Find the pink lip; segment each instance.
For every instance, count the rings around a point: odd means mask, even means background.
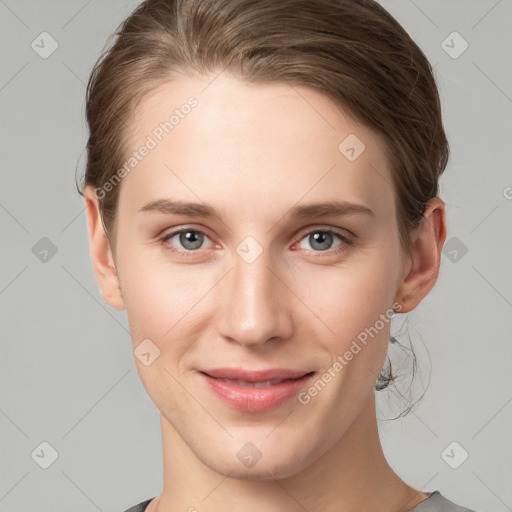
[[[236,409],[252,412],[261,412],[273,409],[298,393],[312,376],[314,372],[301,371],[284,369],[275,369],[256,371],[250,371],[237,368],[205,369],[199,372],[205,380],[209,388],[213,392],[226,404]],[[281,382],[263,387],[253,387],[225,381],[221,379],[239,380],[249,383],[253,383],[285,379]]]

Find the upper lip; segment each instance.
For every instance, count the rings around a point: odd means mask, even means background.
[[[215,378],[234,380],[238,380],[252,383],[257,382],[262,382],[280,379],[280,380],[300,378],[313,371],[294,370],[290,369],[277,368],[262,370],[246,370],[242,368],[217,368],[213,369],[207,369],[201,370],[201,372]]]

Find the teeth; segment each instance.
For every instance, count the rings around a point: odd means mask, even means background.
[[[286,379],[277,379],[265,381],[257,382],[247,382],[242,380],[220,379],[221,380],[229,383],[238,385],[242,386],[255,387],[266,387],[275,385],[279,384],[285,380]]]
[[[259,382],[251,383],[255,386],[253,387],[265,387],[278,384],[284,381],[282,380],[278,380],[276,381],[269,381]]]

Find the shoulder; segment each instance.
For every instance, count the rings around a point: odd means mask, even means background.
[[[439,491],[434,491],[428,498],[409,511],[410,512],[475,512],[475,511],[456,504],[441,495]]]
[[[144,512],[149,504],[152,500],[154,498],[150,498],[150,499],[144,501],[124,511],[125,512]]]

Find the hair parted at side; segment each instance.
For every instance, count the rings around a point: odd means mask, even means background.
[[[89,129],[86,166],[83,187],[101,188],[123,165],[129,150],[126,143],[135,108],[142,98],[156,87],[177,77],[189,74],[215,75],[222,71],[249,83],[282,82],[310,87],[326,95],[355,119],[376,132],[384,140],[393,176],[400,241],[406,253],[412,249],[411,234],[422,219],[428,200],[438,195],[438,181],[448,162],[449,147],[442,122],[440,100],[431,65],[422,51],[397,21],[375,0],[145,0],[116,29],[114,42],[103,52],[91,72],[86,93],[86,117]],[[115,251],[116,215],[120,184],[99,199],[100,213],[111,244]]]

